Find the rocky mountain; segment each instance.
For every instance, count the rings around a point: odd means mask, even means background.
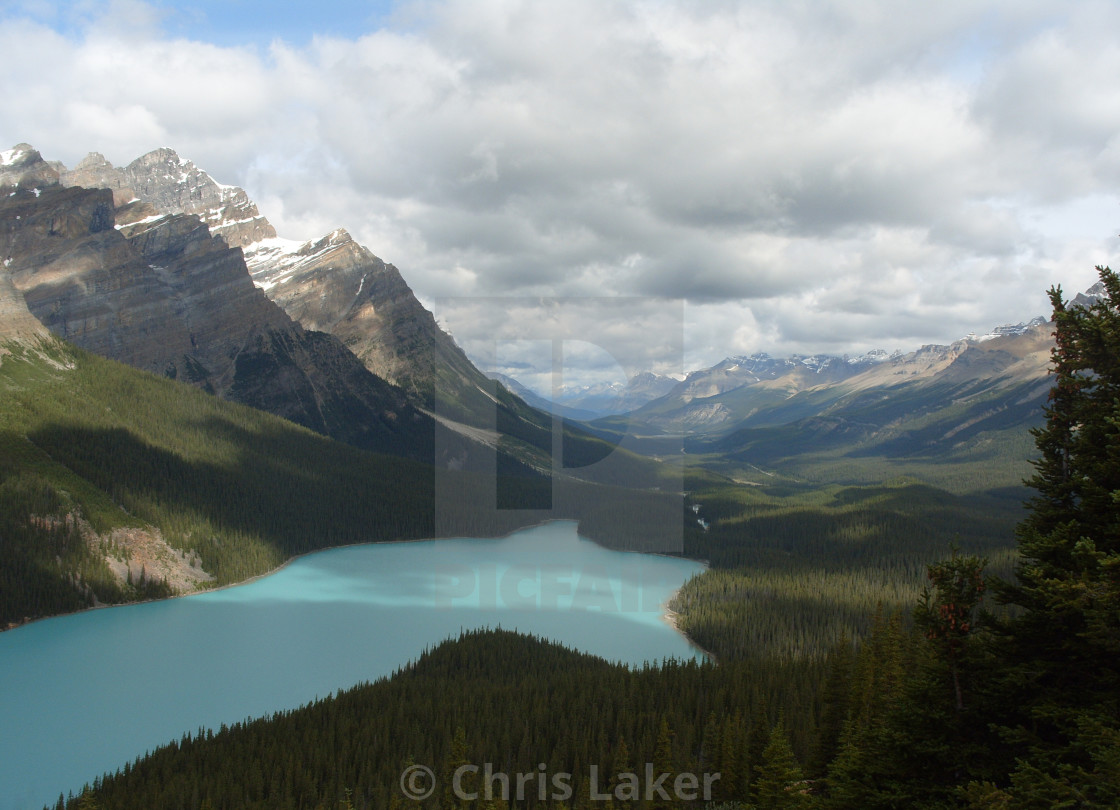
[[[1042,316],[1037,316],[1028,322],[1022,322],[1012,325],[1003,325],[993,328],[990,332],[980,335],[972,332],[962,340],[974,342],[981,342],[1001,337],[1021,335],[1026,334],[1034,328],[1047,324],[1047,319]],[[1078,297],[1084,297],[1083,293]]]
[[[302,243],[279,239],[266,239],[245,247],[246,260],[255,283],[304,327],[326,331],[338,337],[375,374],[405,389],[420,408],[435,409],[437,397],[453,407],[466,422],[477,425],[493,406],[488,394],[490,385],[449,336],[439,328],[432,313],[421,305],[395,266],[386,263],[353,239],[345,229],[338,229],[320,239]]]
[[[32,149],[23,145],[5,153],[4,191],[0,191],[0,233],[6,276],[25,298],[29,311],[53,333],[93,352],[165,376],[185,380],[220,396],[266,410],[355,446],[421,457],[430,456],[433,445],[431,420],[411,406],[402,392],[368,371],[334,336],[304,329],[253,285],[240,250],[229,246],[195,213],[163,214],[122,185],[109,189],[61,185],[58,171]],[[132,163],[125,179],[152,195],[154,186],[141,181],[170,166],[164,149],[159,159]],[[105,164],[86,159],[82,172],[112,172]],[[188,183],[199,175],[177,161]]]
[[[222,237],[230,247],[241,247],[260,240],[277,236],[274,228],[260,213],[243,189],[220,184],[190,161],[181,158],[172,149],[160,148],[144,155],[122,168],[116,168],[100,153],[92,152],[72,170],[64,170],[59,174],[62,185],[112,189],[116,205],[121,205],[136,199],[150,204],[157,212],[195,214],[209,229],[212,235]]]
[[[799,477],[868,475],[865,480],[879,480],[890,471],[899,474],[941,475],[940,485],[951,488],[965,483],[962,476],[983,475],[985,487],[1018,486],[1029,471],[1023,460],[1032,455],[1028,428],[1038,425],[1051,382],[1047,372],[1053,341],[1050,324],[1038,324],[1022,334],[1009,334],[982,341],[959,341],[947,346],[927,346],[838,383],[806,389],[780,401],[751,401],[750,388],[742,390],[721,430],[710,432],[689,445],[689,452],[715,453],[729,463],[745,463],[760,469],[780,468]]]
[[[470,441],[480,441],[536,468],[550,469],[553,437],[551,419],[481,373],[416,298],[398,270],[356,242],[344,228],[305,243],[280,239],[241,189],[222,185],[170,149],[158,149],[118,170],[96,152],[88,156],[72,171],[60,166],[61,183],[110,189],[115,202],[128,211],[128,240],[142,237],[133,227],[146,229],[168,217],[188,216],[210,230],[211,236],[244,258],[256,287],[310,335],[330,334],[365,370],[404,394],[405,404]],[[611,455],[611,446],[570,426],[565,428],[565,466],[580,466],[585,477],[599,474],[616,483],[623,473],[587,469],[591,462]],[[619,455],[610,462],[645,480],[653,477],[651,462]],[[400,416],[403,406],[396,401],[385,412]]]
[[[21,143],[8,150],[0,151],[0,188],[4,188],[10,194],[19,189],[34,189],[57,184],[59,180],[59,173],[56,168],[42,160],[41,155],[29,144]]]
[[[277,238],[276,231],[241,188],[222,184],[169,148],[153,151],[118,169],[98,153],[91,153],[72,170],[61,171],[61,184],[111,189],[118,205],[134,200],[149,204],[154,214],[192,214],[230,246],[242,248],[255,285],[305,329],[329,333],[343,342],[371,373],[404,390],[413,406],[477,427],[493,427],[494,394],[492,383],[474,367],[451,338],[439,328],[433,315],[420,304],[396,268],[380,259],[341,229],[306,243]]]
[[[689,373],[686,378],[667,393],[667,397],[682,404],[687,404],[693,400],[710,398],[749,385],[761,384],[782,380],[778,387],[790,392],[820,384],[846,379],[888,358],[885,352],[877,351],[857,358],[839,357],[826,355],[804,356],[794,355],[787,358],[775,358],[765,353],[757,353],[753,355],[729,357],[712,367]]]
[[[1104,298],[1106,293],[1104,286],[1102,282],[1097,282],[1085,291],[1078,294],[1068,302],[1070,306],[1081,306],[1088,307]]]
[[[0,346],[12,342],[24,343],[49,336],[49,332],[28,310],[24,296],[14,285],[9,274],[0,269]],[[0,355],[4,352],[0,347]]]

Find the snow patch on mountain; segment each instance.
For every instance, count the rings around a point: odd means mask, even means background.
[[[266,291],[287,280],[312,266],[324,256],[339,247],[353,243],[352,237],[345,229],[339,228],[320,239],[303,242],[277,237],[262,239],[243,248],[246,264],[257,287]],[[364,276],[358,292],[364,287]]]
[[[24,159],[28,152],[26,149],[16,147],[14,148],[0,152],[0,166],[11,166]]]

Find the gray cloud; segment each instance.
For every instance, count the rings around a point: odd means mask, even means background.
[[[341,225],[398,268],[465,345],[483,344],[497,319],[462,305],[440,312],[438,302],[449,296],[635,296],[687,300],[688,363],[711,363],[730,353],[909,348],[1043,312],[1045,285],[1085,286],[1116,246],[1120,173],[1119,9],[1113,3],[1001,2],[929,5],[903,14],[894,6],[846,0],[818,4],[598,1],[543,4],[506,0],[447,0],[402,5],[388,26],[351,39],[314,36],[306,46],[224,47],[165,35],[159,17],[138,3],[118,4],[65,36],[39,23],[0,15],[0,143],[33,142],[47,157],[74,163],[92,149],[121,164],[156,146],[171,145],[222,181],[245,185],[284,235],[308,239]],[[627,349],[652,368],[663,361],[642,317],[620,324],[589,317],[587,336],[629,329]],[[522,329],[538,316],[515,309],[501,314]]]

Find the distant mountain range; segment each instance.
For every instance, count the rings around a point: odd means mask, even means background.
[[[761,471],[811,480],[864,482],[883,481],[895,475],[918,475],[951,490],[982,475],[987,487],[1017,487],[1029,471],[1025,461],[1033,454],[1028,428],[1038,425],[1051,383],[1048,370],[1053,340],[1050,323],[1040,318],[945,345],[928,345],[910,353],[876,354],[853,359],[826,357],[776,359],[763,355],[729,358],[708,369],[693,372],[668,393],[625,415],[598,419],[590,426],[605,436],[628,434],[683,436],[685,450],[739,481],[757,481]],[[1084,292],[1082,301],[1092,301],[1095,290]]]
[[[606,383],[593,386],[563,388],[555,401],[538,394],[510,376],[492,371],[488,376],[498,381],[534,407],[566,418],[585,421],[609,415],[627,413],[669,392],[679,381],[673,378],[649,372],[638,373],[626,383]]]
[[[636,409],[632,417],[645,425],[676,432],[705,432],[725,430],[743,419],[754,418],[806,391],[865,389],[924,379],[1003,377],[1010,372],[1016,379],[1045,378],[1048,353],[1033,355],[1027,364],[1009,359],[1021,353],[1015,347],[1021,343],[1034,343],[1038,336],[1048,334],[1046,318],[1038,317],[1027,323],[998,327],[981,336],[971,335],[949,345],[926,345],[911,353],[876,351],[856,357],[823,355],[776,358],[764,353],[728,358],[707,369],[696,370],[662,396]]]

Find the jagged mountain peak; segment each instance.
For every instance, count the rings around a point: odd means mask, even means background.
[[[42,160],[41,155],[30,144],[24,143],[18,143],[11,149],[0,152],[0,167],[19,166]]]
[[[31,189],[57,185],[59,181],[59,171],[44,160],[38,150],[26,143],[19,143],[10,149],[0,152],[0,188],[17,188]]]
[[[189,160],[180,158],[176,150],[170,147],[159,147],[137,158],[131,165],[152,165],[163,164],[168,165],[175,164],[181,166],[190,166],[193,170],[194,164]]]
[[[300,250],[304,255],[309,255],[329,249],[353,245],[358,248],[363,249],[345,228],[336,228],[335,230],[317,240],[312,240],[305,243]]]
[[[304,242],[280,238],[243,189],[218,183],[212,176],[168,146],[144,154],[123,168],[116,168],[100,154],[92,153],[73,170],[63,173],[64,184],[113,189],[117,206],[135,199],[151,208],[122,209],[119,222],[154,221],[155,215],[193,214],[232,247],[241,247],[255,285],[305,328],[329,332],[340,338],[373,373],[414,393],[431,388],[433,378],[432,357],[450,357],[458,369],[457,376],[477,383],[486,381],[435,322],[434,318],[417,300],[397,270],[360,245],[345,228],[338,228],[321,238]]]
[[[1023,335],[1034,329],[1041,327],[1048,323],[1048,319],[1043,316],[1036,316],[1029,321],[1015,324],[1006,324],[994,327],[991,331],[981,335],[974,333],[965,336],[962,340],[969,342],[985,342],[996,338]]]
[[[62,172],[61,182],[65,185],[113,189],[115,205],[122,205],[134,199],[150,204],[163,213],[181,213],[197,215],[207,226],[213,235],[222,237],[231,247],[241,247],[276,236],[275,230],[240,187],[219,184],[207,173],[169,147],[160,147],[141,156],[122,168],[117,168],[100,153],[90,152],[74,169]]]
[[[91,151],[75,166],[75,171],[80,170],[88,170],[102,168],[113,168],[111,163],[101,152]]]
[[[1069,303],[1070,306],[1076,306],[1089,307],[1101,300],[1107,295],[1103,282],[1098,281],[1086,290],[1076,295]]]

